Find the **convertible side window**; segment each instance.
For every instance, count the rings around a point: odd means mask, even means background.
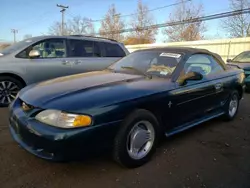
[[[211,56],[206,54],[196,54],[189,57],[189,58],[186,62],[184,68],[184,72],[185,74],[189,72],[196,72],[200,73],[205,76],[218,73],[219,72],[224,71],[223,67]]]
[[[221,72],[224,71],[224,68],[218,63],[214,57],[210,56],[209,57],[211,62],[212,68],[211,72],[209,73],[212,74],[216,74]]]

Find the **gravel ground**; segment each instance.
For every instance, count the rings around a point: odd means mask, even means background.
[[[0,109],[0,188],[11,187],[48,187],[57,188],[69,187],[80,188],[103,187],[107,188],[112,187],[141,187],[145,188],[162,187],[166,188],[203,187],[220,188],[218,187],[233,188],[246,188],[250,186],[250,94],[245,94],[244,98],[241,102],[239,113],[235,120],[231,122],[224,122],[220,119],[213,120],[180,134],[164,140],[151,161],[142,167],[135,169],[126,169],[119,166],[113,162],[109,154],[101,155],[81,162],[59,163],[53,163],[36,158],[19,147],[11,138],[8,128],[8,109]]]

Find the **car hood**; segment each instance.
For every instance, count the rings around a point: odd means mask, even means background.
[[[27,87],[21,91],[19,97],[22,100],[28,104],[45,109],[58,109],[72,112],[84,109],[87,109],[98,106],[106,106],[123,101],[129,100],[148,95],[173,88],[173,83],[165,79],[150,79],[144,76],[120,73],[114,73],[107,71],[99,71],[97,72],[93,72],[62,77],[46,81],[33,85]]]
[[[246,70],[250,70],[250,62],[248,63],[243,63],[232,62],[228,63],[228,65],[237,66],[239,68]]]

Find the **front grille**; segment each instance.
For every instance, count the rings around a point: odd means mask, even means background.
[[[20,139],[26,143],[26,144],[30,146],[30,143],[33,143],[28,141],[28,143],[26,139],[25,141],[24,138],[26,138],[27,134],[29,137],[29,132],[22,126],[26,126],[27,125],[22,125],[22,124],[14,114],[13,114],[10,119],[10,122],[11,126],[19,138]]]
[[[34,133],[32,130],[27,128],[28,123],[27,122],[23,122],[18,119],[14,114],[10,119],[10,124],[18,138],[28,146],[34,148],[32,147],[38,148],[42,148],[44,147],[44,143],[48,145],[48,144],[46,141],[35,134]]]

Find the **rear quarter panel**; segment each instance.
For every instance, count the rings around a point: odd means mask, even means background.
[[[230,76],[229,88],[231,91],[234,90],[238,90],[241,98],[243,95],[245,83],[245,77],[244,70],[240,69],[231,68],[227,70]]]

